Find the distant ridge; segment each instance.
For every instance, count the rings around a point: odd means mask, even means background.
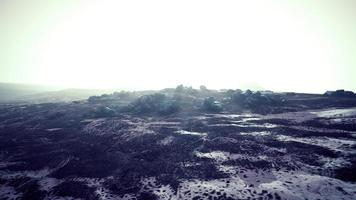
[[[6,83],[0,83],[0,102],[27,102],[36,103],[57,102],[70,101],[77,100],[86,99],[90,96],[95,95],[100,95],[100,94],[113,92],[115,90],[95,89],[66,89],[59,87],[53,86],[49,86],[30,84]]]

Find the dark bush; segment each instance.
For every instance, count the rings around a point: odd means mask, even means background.
[[[244,103],[246,99],[246,95],[244,93],[243,94],[241,90],[237,90],[233,92],[231,96],[231,100],[235,103],[240,104],[244,104]]]
[[[354,92],[350,91],[341,90],[337,90],[335,91],[328,91],[325,93],[323,94],[326,96],[341,97],[356,97],[356,94]]]
[[[130,92],[122,91],[120,92],[114,92],[112,95],[114,98],[125,99],[129,98],[131,95],[131,93]]]
[[[142,114],[150,113],[153,114],[162,114],[166,115],[175,113],[179,111],[180,107],[178,103],[177,102],[170,99],[166,96],[164,94],[158,93],[154,93],[156,94],[149,95],[145,95],[139,98],[131,104],[131,111]]]
[[[212,97],[209,97],[205,99],[204,98],[203,105],[203,110],[207,111],[208,112],[218,112],[222,111],[222,107],[221,103],[214,99],[216,98]]]
[[[261,107],[265,106],[269,106],[280,105],[281,102],[282,104],[282,99],[277,95],[270,93],[263,93],[259,91],[255,92],[250,91],[252,90],[245,90],[247,91],[243,92],[240,90],[229,90],[228,89],[227,94],[230,99],[230,102],[241,107],[253,109],[261,109]]]
[[[88,98],[88,102],[91,103],[98,103],[100,101],[100,97],[98,96],[91,96]]]
[[[90,113],[92,117],[110,117],[115,116],[116,113],[115,110],[112,109],[106,106],[98,106],[100,107],[96,107],[90,112],[92,113]]]
[[[186,87],[182,85],[178,85],[175,90],[175,93],[177,93],[189,95],[195,95],[199,94],[199,90],[195,89],[191,87]]]
[[[161,104],[158,112],[161,114],[166,115],[167,115],[171,114],[176,113],[180,110],[180,106],[178,102],[174,101],[167,101]]]

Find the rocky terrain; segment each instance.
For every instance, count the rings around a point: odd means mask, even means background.
[[[353,94],[344,96],[287,93],[259,92],[234,90],[214,91],[201,86],[200,90],[180,86],[174,89],[136,93],[124,92],[92,97],[87,100],[62,103],[31,104],[21,103],[14,104],[8,103],[0,105],[0,199],[27,199],[68,200],[87,199],[94,200],[173,199],[356,199],[356,99]]]

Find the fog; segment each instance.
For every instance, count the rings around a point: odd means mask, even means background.
[[[0,50],[0,82],[18,82],[30,84],[55,85],[67,88],[95,88],[160,89],[181,84],[197,87],[201,85],[216,89],[222,88],[265,89],[279,91],[320,92],[342,88],[352,90],[356,89],[354,79],[356,64],[354,56],[356,40],[353,6],[353,1],[313,1],[275,1],[227,1],[223,2],[207,1],[181,1],[177,2],[157,1],[31,1],[1,1],[0,21],[0,40],[2,44]]]

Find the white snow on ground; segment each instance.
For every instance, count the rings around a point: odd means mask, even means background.
[[[13,200],[18,200],[22,199],[22,193],[16,192],[14,188],[10,186],[2,185],[0,185],[0,199]]]
[[[36,180],[39,186],[39,189],[43,191],[51,191],[52,188],[58,185],[64,181],[62,180],[47,177],[52,173],[56,171],[64,166],[70,161],[71,157],[68,157],[60,162],[57,167],[53,168],[45,167],[39,170],[25,171],[12,172],[10,171],[0,171],[0,177],[1,179],[10,180],[24,177],[31,178],[30,180],[22,184],[25,184],[31,181]],[[52,199],[58,199],[60,198],[53,197]]]
[[[356,184],[349,183],[339,180],[327,177],[315,175],[306,174],[302,173],[296,173],[292,175],[290,173],[282,172],[274,172],[275,177],[278,179],[269,183],[263,183],[258,187],[272,192],[278,192],[282,198],[291,199],[303,199],[307,198],[312,200],[315,199],[347,199],[351,200],[356,198]]]
[[[196,116],[194,117],[193,118],[193,119],[200,120],[205,120],[209,118],[208,116]]]
[[[51,132],[53,132],[58,131],[64,129],[62,128],[49,128],[51,129],[46,129],[46,131]]]
[[[218,179],[209,181],[187,180],[181,184],[188,184],[185,192],[183,188],[179,190],[180,194],[188,194],[187,196],[183,196],[183,198],[189,199],[193,198],[192,194],[196,194],[198,196],[203,196],[205,192],[211,194],[213,191],[210,187],[205,187],[203,186],[211,184],[215,187],[214,192],[219,191],[229,197],[237,199],[256,198],[261,196],[272,195],[272,197],[276,194],[283,199],[351,199],[356,199],[356,185],[332,178],[315,175],[306,174],[303,172],[295,171],[257,170],[243,169],[235,166],[223,165],[222,163],[227,160],[244,158],[249,156],[242,156],[238,154],[231,154],[228,152],[215,151],[217,152],[204,153],[196,152],[195,156],[213,159],[219,170],[230,175],[231,179]],[[327,165],[337,164],[343,162],[342,160],[333,160],[335,161],[324,160]],[[267,157],[262,158],[255,158],[258,159],[269,159]],[[238,185],[230,184],[237,182]],[[198,187],[198,192],[194,189]],[[257,195],[252,191],[255,191],[258,195]],[[218,187],[227,184],[223,187]]]
[[[218,170],[229,176],[226,178],[206,180],[196,179],[182,179],[176,192],[171,186],[158,184],[155,177],[143,179],[142,184],[147,187],[141,191],[147,190],[157,195],[159,199],[165,200],[192,199],[199,196],[202,199],[207,199],[217,197],[221,195],[235,199],[243,199],[263,197],[265,199],[272,197],[280,197],[283,199],[350,199],[356,199],[356,184],[344,182],[340,180],[322,176],[309,174],[299,171],[283,171],[254,169],[252,170],[230,165],[224,164],[228,160],[244,160],[253,161],[268,160],[268,156],[253,156],[242,154],[237,154],[221,151],[203,152],[195,151],[194,155],[200,158],[212,159]],[[346,153],[352,152],[352,146],[356,145],[356,141],[336,138],[320,137],[312,137],[304,138],[282,135],[277,135],[276,139],[282,141],[292,141],[319,146]],[[332,109],[334,110],[312,111],[291,113],[287,113],[271,116],[277,118],[286,116],[291,118],[286,118],[297,122],[301,122],[319,117],[325,118],[334,117],[344,117],[355,115],[356,109]],[[17,173],[5,174],[0,171],[1,178],[28,177],[38,180],[40,190],[49,191],[54,187],[66,180],[62,180],[46,177],[56,169],[44,168],[36,171],[26,171]],[[81,178],[75,178],[72,180],[84,183],[90,187],[95,188],[95,192],[100,200],[132,200],[136,198],[135,194],[128,194],[124,196],[117,196],[103,186],[103,179]],[[127,122],[129,125],[127,133],[120,133],[124,137],[129,139],[132,135],[135,136],[145,134],[156,134],[150,128],[163,125],[170,126],[176,126],[178,123],[161,121],[155,122],[148,122],[141,120]],[[261,117],[245,115],[220,115],[224,117],[235,120],[232,124],[214,124],[215,126],[234,125],[242,127],[276,128],[276,125],[270,124],[255,124],[248,121],[261,119]],[[335,168],[350,165],[349,161],[342,158],[335,158],[321,157],[318,158],[325,168]],[[22,194],[16,192],[14,188],[5,185],[0,187],[0,198],[11,199],[21,198]],[[350,133],[355,134],[351,131],[333,130],[313,127],[295,126],[291,127],[298,130],[319,132],[326,133],[330,132]],[[101,126],[107,120],[95,120],[90,123],[88,131],[102,131]],[[179,130],[175,132],[184,135],[190,135],[207,137],[207,133],[194,132],[183,130]],[[262,131],[260,132],[242,132],[241,135],[262,136],[268,136],[272,133],[268,131]],[[157,142],[161,145],[170,145],[174,140],[174,136],[168,136]],[[120,131],[120,123],[116,121],[111,124],[114,128],[103,130],[116,133]],[[75,200],[71,197],[65,197],[49,196],[45,199],[52,200]],[[188,163],[182,163],[182,167],[197,166],[201,163],[190,162]],[[11,163],[2,162],[3,166],[11,165]],[[280,152],[286,152],[283,148]],[[124,134],[131,134],[127,136]]]
[[[265,128],[269,129],[278,127],[278,125],[267,123],[261,124],[257,124],[246,122],[241,123],[238,121],[230,121],[234,123],[225,123],[211,124],[207,126],[212,127],[233,127],[250,128]]]
[[[198,152],[199,151],[195,152],[195,156],[199,157],[200,158],[207,158],[212,159],[217,162],[223,162],[229,160],[230,153],[229,152],[217,151],[210,152],[206,153]]]
[[[237,124],[230,124],[220,123],[218,124],[209,124],[208,127],[243,127],[241,125]]]
[[[231,160],[245,159],[251,161],[256,161],[265,160],[268,158],[265,156],[252,156],[241,154],[236,154],[228,152],[222,151],[215,151],[204,153],[197,151],[194,153],[196,157],[202,158],[206,158],[211,159],[218,163],[221,163],[226,161]]]
[[[159,200],[178,200],[178,199],[174,190],[168,185],[159,185],[155,177],[150,177],[141,180],[141,183],[143,186],[141,190],[145,192],[151,192],[157,196]]]
[[[181,162],[180,165],[182,167],[190,167],[197,166],[201,166],[201,163],[191,162]]]
[[[351,163],[351,162],[342,157],[334,158],[325,157],[321,157],[319,160],[323,163],[323,168],[328,169],[333,169],[338,168],[345,167],[352,164]]]
[[[115,194],[114,195],[111,191],[104,187],[103,183],[108,179],[112,179],[113,177],[110,176],[103,179],[99,178],[85,178],[81,177],[70,179],[67,180],[72,181],[73,181],[82,183],[87,185],[88,187],[95,188],[95,193],[97,196],[99,200],[132,200],[136,199],[134,195],[132,194],[126,194],[123,196],[119,196]]]
[[[207,116],[214,118],[223,118],[237,120],[241,122],[244,122],[254,120],[259,120],[261,116],[262,115],[249,113],[245,113],[243,114],[208,114]]]
[[[355,116],[340,118],[328,118],[327,120],[323,121],[322,122],[327,125],[332,125],[336,124],[349,125],[356,124],[356,114]]]
[[[271,132],[265,131],[261,131],[259,132],[242,132],[239,134],[243,135],[258,136],[270,136],[271,134]]]
[[[163,139],[159,141],[158,140],[158,144],[165,146],[170,144],[174,141],[174,137],[172,136],[168,136]]]
[[[176,122],[162,121],[153,121],[148,123],[152,126],[167,126],[165,127],[169,126],[167,127],[172,126],[176,126],[181,124],[180,122]]]
[[[102,135],[112,135],[117,136],[121,139],[128,140],[126,141],[148,134],[157,134],[152,130],[150,128],[150,123],[145,121],[141,119],[125,120],[112,119],[112,120],[99,119],[93,121],[85,126],[83,129],[84,132],[89,134]]]
[[[260,120],[262,116],[257,114],[254,114],[246,113],[244,114],[207,114],[205,118],[204,119],[212,118],[216,118],[216,119],[220,118],[224,118],[229,120],[233,120],[233,122],[239,123],[243,123],[251,121]]]
[[[194,132],[190,131],[183,130],[179,130],[175,132],[182,135],[187,135],[202,136],[207,136],[207,133]]]
[[[316,127],[300,126],[285,126],[285,127],[297,130],[306,131],[316,132],[323,133],[341,133],[356,134],[356,131],[351,131],[335,129],[320,128]]]
[[[356,116],[356,108],[348,108],[346,109],[330,109],[326,110],[316,111],[310,112],[313,114],[314,114],[319,117],[326,118],[338,118],[347,117]]]
[[[168,185],[161,185],[158,189],[154,190],[154,192],[153,193],[158,196],[159,199],[166,200],[172,200],[175,194],[174,190]]]
[[[200,199],[215,199],[220,196],[224,194],[226,197],[236,199],[245,199],[249,196],[238,191],[245,190],[246,184],[238,177],[233,177],[235,178],[230,178],[210,180],[202,180],[196,179],[190,180],[186,180],[180,183],[177,194],[178,199],[192,199],[195,197],[200,197]]]
[[[239,126],[239,127],[254,128],[265,128],[269,129],[278,127],[278,125],[268,123],[260,124],[249,123],[246,123],[242,124],[235,124]]]
[[[54,170],[51,169],[47,167],[44,168],[40,170],[34,171],[26,171],[25,173],[27,177],[34,178],[42,178],[47,176],[53,172]]]
[[[248,116],[245,115],[244,118],[243,118],[239,121],[244,122],[246,122],[258,120],[262,119],[259,117]]]
[[[104,179],[96,178],[87,178],[81,177],[78,177],[74,178],[68,179],[69,181],[80,182],[85,184],[89,187],[101,187],[104,181],[105,181]]]
[[[227,165],[223,165],[221,164],[217,166],[217,169],[221,172],[226,174],[233,175],[237,173],[237,170],[235,166]]]
[[[97,194],[99,200],[121,200],[132,199],[127,197],[129,197],[129,195],[127,195],[123,196],[125,197],[120,197],[111,193],[109,190],[103,187],[98,187],[97,189],[96,187],[95,194]]]
[[[233,114],[206,114],[207,117],[218,118],[226,118],[231,119],[240,118],[244,116],[251,116],[249,115]]]
[[[277,114],[272,114],[262,117],[262,119],[280,119],[292,121],[296,123],[301,123],[307,121],[312,120],[318,117],[316,115],[311,113],[308,111],[302,111],[300,112],[289,112]]]
[[[144,122],[140,122],[135,124],[135,127],[129,129],[120,137],[126,138],[124,139],[129,140],[143,135],[150,134],[155,134],[155,132],[154,131],[150,129],[150,125]]]
[[[84,123],[89,123],[94,121],[98,119],[85,119],[79,122]]]
[[[295,121],[293,122],[299,123],[312,120],[318,118],[343,118],[352,117],[356,116],[356,108],[350,108],[346,109],[329,109],[313,110],[305,111],[293,112],[289,112],[277,114],[271,114],[260,118],[263,119],[281,119]],[[341,119],[336,119],[339,120]]]
[[[312,200],[323,199],[340,199],[351,200],[356,199],[356,184],[344,182],[340,180],[322,176],[308,174],[301,171],[275,170],[247,169],[236,166],[224,165],[223,162],[232,159],[238,159],[244,156],[231,154],[227,152],[216,151],[207,153],[195,152],[195,156],[211,159],[215,162],[219,170],[230,176],[229,178],[214,179],[210,180],[190,179],[181,181],[176,192],[172,190],[171,186],[157,184],[155,177],[146,178],[142,181],[143,187],[157,195],[162,200],[192,199],[196,197],[203,199],[217,198],[222,195],[227,198],[238,199],[246,199],[250,198],[255,199],[261,198],[266,199],[276,198],[298,200],[308,199]],[[266,156],[264,159],[268,159]]]
[[[301,138],[283,135],[279,135],[278,137],[277,135],[277,140],[284,141],[291,141],[303,143],[312,145],[319,146],[330,149],[336,151],[343,151],[348,150],[348,152],[352,151],[351,146],[356,145],[356,141],[351,140],[331,138],[325,137],[317,137]]]
[[[45,177],[43,178],[37,182],[39,184],[39,188],[40,190],[49,192],[55,187],[63,182],[64,181],[59,179],[53,178]]]
[[[252,128],[265,128],[270,129],[275,128],[280,126],[278,125],[269,123],[257,124],[250,121],[254,121],[263,119],[263,116],[256,114],[250,114],[246,113],[248,114],[208,114],[204,116],[199,116],[194,118],[197,119],[202,120],[206,120],[210,118],[218,119],[222,119],[222,121],[218,123],[209,124],[206,126],[213,127],[231,127]],[[225,121],[229,123],[227,123],[223,122]]]
[[[223,195],[228,198],[237,199],[246,199],[251,198],[256,199],[260,197],[264,199],[272,198],[277,196],[283,199],[302,200],[306,198],[313,200],[320,199],[341,199],[352,200],[356,198],[356,185],[351,183],[347,183],[336,179],[315,175],[306,174],[301,172],[295,172],[273,171],[265,172],[253,170],[246,170],[243,178],[241,174],[233,175],[229,178],[225,178],[209,180],[192,179],[188,180],[182,180],[178,187],[177,192],[173,191],[170,186],[157,184],[154,177],[148,178],[142,181],[143,186],[146,190],[151,191],[157,195],[159,199],[163,200],[192,199],[195,197],[201,197],[198,199],[213,199]]]

